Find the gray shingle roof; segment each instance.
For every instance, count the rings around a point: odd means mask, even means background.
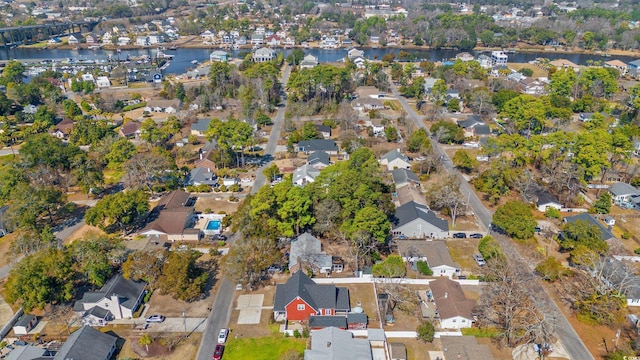
[[[190,173],[188,177],[185,181],[186,184],[196,184],[194,183],[212,185],[217,183],[217,177],[215,173],[211,172],[209,168],[201,167],[196,167],[190,171]]]
[[[321,285],[317,284],[301,271],[297,271],[286,283],[277,285],[274,303],[274,311],[284,312],[287,304],[297,297],[301,298],[310,306],[317,310],[321,308],[328,309],[334,309],[342,311],[347,311],[350,309],[348,288],[338,287],[334,285]]]
[[[417,175],[411,171],[406,169],[401,168],[399,169],[395,169],[391,172],[393,181],[396,185],[402,185],[408,183],[421,183]]]
[[[360,324],[362,323],[367,324],[368,322],[368,316],[364,313],[348,313],[347,316],[347,324]]]
[[[16,348],[10,352],[7,356],[5,360],[29,360],[40,359],[48,351],[40,347],[29,345],[26,346],[21,346]]]
[[[484,124],[483,120],[477,115],[473,114],[475,115],[470,115],[467,119],[460,121],[457,122],[458,126],[462,127],[463,128],[471,128],[477,125]]]
[[[123,278],[121,274],[113,276],[98,292],[88,292],[83,295],[82,302],[92,303],[96,302],[105,297],[109,298],[114,294],[120,298],[121,306],[132,310],[138,299],[144,291],[146,283],[139,281],[127,280]]]
[[[317,164],[321,164],[330,165],[330,158],[328,154],[326,152],[322,151],[314,151],[307,159],[307,164],[311,165],[312,166],[316,166]]]
[[[289,269],[298,264],[298,257],[307,254],[321,254],[321,242],[315,237],[307,232],[305,232],[299,236],[291,242],[289,261]]]
[[[417,219],[421,219],[442,230],[447,231],[449,230],[447,221],[438,217],[425,205],[411,201],[397,208],[395,214],[397,221],[394,227],[399,227]]]
[[[564,220],[565,222],[572,223],[580,220],[585,221],[591,224],[597,225],[601,231],[601,235],[603,240],[607,240],[615,237],[612,232],[607,229],[601,222],[594,218],[591,214],[586,213],[582,213],[571,217],[565,217]]]
[[[609,187],[609,191],[615,196],[636,195],[640,195],[640,190],[627,183],[618,182],[613,184]]]
[[[32,314],[26,314],[22,316],[21,316],[18,321],[13,325],[15,326],[27,326],[32,320],[36,318],[36,316]]]
[[[560,204],[558,199],[547,190],[545,189],[538,189],[534,194],[537,198],[536,205],[541,205],[553,203],[558,204]]]
[[[397,149],[393,149],[385,154],[381,157],[381,160],[386,160],[390,162],[396,159],[400,159],[408,163],[409,162],[409,158],[398,150]]]
[[[298,147],[302,149],[307,152],[322,151],[329,151],[336,152],[338,151],[338,147],[335,141],[331,140],[321,139],[313,139],[309,140],[303,140],[298,143]]]
[[[444,265],[456,268],[459,268],[459,264],[454,262],[444,241],[405,240],[401,240],[397,242],[399,254],[403,257],[426,257],[428,264],[431,268]]]
[[[115,349],[117,338],[99,331],[88,326],[84,326],[76,331],[69,337],[60,350],[53,359],[56,360],[107,360]]]
[[[495,359],[488,345],[479,345],[475,337],[471,336],[441,336],[442,346],[448,350],[448,354],[455,354],[452,358],[460,355],[459,359],[466,360],[491,360]]]
[[[344,316],[310,316],[308,324],[310,328],[324,328],[333,326],[339,328],[346,329],[347,325],[347,318]]]
[[[211,119],[205,119],[198,119],[198,121],[191,126],[191,130],[193,130],[201,132],[205,132],[208,128],[211,121]]]
[[[364,339],[359,339],[353,338],[353,333],[333,327],[329,327],[324,329],[313,332],[311,340],[311,350],[305,350],[304,357],[305,360],[334,360],[345,359],[364,360],[373,359],[371,348],[368,340]]]

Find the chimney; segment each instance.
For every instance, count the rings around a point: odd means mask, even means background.
[[[444,297],[445,299],[448,298],[448,294],[449,293],[445,292]]]
[[[328,341],[326,344],[327,348],[330,348],[331,346],[331,342]]]

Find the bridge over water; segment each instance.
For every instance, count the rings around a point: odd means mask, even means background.
[[[16,46],[21,44],[37,42],[43,40],[50,39],[54,36],[75,34],[73,33],[90,32],[100,21],[80,21],[78,22],[58,22],[36,25],[31,25],[25,26],[0,28],[0,39],[2,46],[7,47]]]

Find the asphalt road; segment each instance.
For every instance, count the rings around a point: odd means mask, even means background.
[[[284,116],[286,111],[286,105],[279,108],[276,117],[274,118],[273,125],[267,144],[265,147],[265,156],[269,156],[274,160],[278,141],[279,141],[284,120]],[[263,173],[265,167],[269,166],[268,162],[262,167],[258,169],[251,193],[254,194],[266,183],[266,179]],[[290,75],[291,67],[287,65],[283,73],[283,77],[281,83],[285,86]]]
[[[212,359],[217,341],[217,336],[220,329],[228,327],[236,285],[226,278],[223,278],[214,299],[212,310],[207,320],[201,344],[198,351],[197,360],[208,360]],[[286,106],[280,107],[274,120],[274,124],[265,149],[265,156],[269,155],[273,159],[275,154],[277,143],[280,138],[281,131],[284,120]],[[263,168],[268,165],[265,165],[259,169],[255,179],[251,194],[255,193],[267,182],[262,172]],[[291,68],[287,65],[283,73],[282,84],[286,84],[290,74]]]
[[[531,266],[528,265],[516,248],[510,238],[492,232],[492,234],[500,243],[510,262],[520,264],[523,269],[526,269],[526,276],[534,293],[539,294],[544,294],[545,300],[549,306],[557,314],[556,323],[556,335],[561,342],[571,359],[589,360],[594,358],[588,350],[565,316],[558,307],[544,287],[540,285],[539,281],[534,274]],[[482,203],[467,181],[463,178],[461,173],[455,169],[451,160],[438,143],[433,141],[433,147],[437,154],[439,154],[443,165],[448,171],[457,175],[461,181],[460,190],[463,196],[468,199],[469,203],[480,223],[488,230],[492,221],[493,213],[488,209]],[[391,90],[409,116],[419,128],[424,128],[429,134],[429,130],[424,123],[423,119],[410,107],[405,98],[399,94],[395,85],[391,83]]]

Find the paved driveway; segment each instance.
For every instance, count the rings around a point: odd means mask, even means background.
[[[167,318],[163,323],[150,323],[147,332],[178,332],[182,333],[187,332],[204,332],[204,323],[207,318]],[[124,325],[135,325],[142,324],[145,322],[144,318],[136,318],[134,319],[120,319],[112,321],[111,324]]]

